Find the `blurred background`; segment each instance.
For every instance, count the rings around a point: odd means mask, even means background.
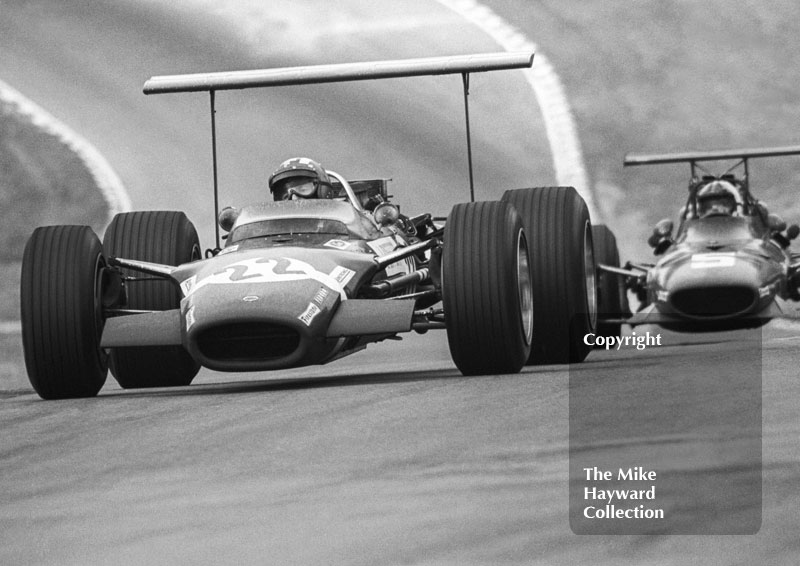
[[[445,4],[432,0],[377,3],[356,0],[291,2],[287,1],[34,1],[4,2],[0,28],[0,78],[96,146],[120,178],[135,209],[181,208],[200,226],[202,244],[210,247],[213,230],[208,102],[206,94],[143,96],[141,86],[152,75],[500,51],[498,42]],[[489,0],[482,3],[533,43],[558,73],[573,113],[588,183],[602,217],[617,233],[625,260],[651,253],[643,243],[653,222],[676,211],[685,197],[689,166],[675,165],[622,170],[625,152],[659,152],[794,144],[800,140],[796,133],[799,6],[790,0],[675,2]],[[266,179],[277,163],[289,156],[308,155],[348,177],[391,176],[396,200],[406,211],[445,213],[468,194],[460,77],[453,76],[221,93],[218,97],[220,182],[223,204],[239,204],[268,197]],[[71,222],[104,225],[103,205],[81,165],[5,103],[0,130],[0,203],[5,221],[0,229],[0,256],[5,261],[18,260],[25,237],[38,224]],[[478,199],[497,198],[505,189],[556,184],[553,160],[536,97],[520,71],[474,75],[471,86],[471,111]],[[797,157],[756,161],[751,172],[754,192],[790,220],[798,220],[795,196],[800,170]],[[468,11],[476,3],[450,1]]]

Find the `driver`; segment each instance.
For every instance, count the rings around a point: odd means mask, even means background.
[[[303,199],[328,199],[334,196],[330,178],[321,164],[308,158],[298,157],[288,159],[280,164],[268,179],[269,187],[275,201]]]
[[[696,200],[698,217],[702,218],[721,215],[730,216],[736,213],[739,200],[737,197],[738,193],[736,189],[730,182],[719,180],[715,180],[702,187],[697,193]]]

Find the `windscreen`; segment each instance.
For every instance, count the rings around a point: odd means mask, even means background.
[[[335,236],[344,239],[348,238],[348,230],[345,224],[336,220],[313,218],[282,218],[259,221],[248,224],[235,228],[228,239],[229,244],[249,239],[288,235],[313,234],[322,234]]]
[[[683,230],[683,237],[678,238],[678,242],[706,242],[710,240],[726,241],[741,240],[746,240],[763,237],[763,225],[757,217],[730,217],[721,216],[701,219],[686,220]]]

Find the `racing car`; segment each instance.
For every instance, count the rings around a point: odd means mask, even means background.
[[[428,214],[407,218],[389,197],[386,178],[353,180],[328,169],[334,194],[324,200],[257,203],[239,210],[219,209],[214,99],[219,90],[457,73],[462,75],[466,103],[469,73],[531,67],[533,53],[491,54],[155,77],[145,83],[145,94],[202,91],[210,92],[216,245],[203,253],[194,224],[181,211],[135,211],[115,215],[101,239],[87,226],[49,226],[36,228],[25,247],[21,280],[21,317],[26,366],[32,386],[43,399],[96,396],[110,371],[123,388],[184,386],[190,384],[201,366],[220,371],[263,371],[327,363],[403,333],[445,329],[454,364],[465,375],[515,373],[527,364],[580,362],[590,351],[581,339],[596,323],[595,266],[591,223],[586,203],[571,186],[508,190],[496,201],[456,203],[445,220]]]
[[[680,211],[678,228],[674,231],[674,223],[669,218],[658,221],[648,241],[658,259],[655,263],[627,263],[623,268],[600,261],[599,272],[618,275],[618,286],[626,285],[640,300],[640,311],[620,321],[633,325],[656,324],[667,329],[686,332],[717,331],[759,327],[774,318],[797,318],[797,311],[792,302],[800,300],[800,255],[790,250],[790,243],[800,232],[797,225],[787,226],[786,222],[754,197],[749,186],[749,159],[800,154],[800,146],[722,150],[652,155],[626,155],[624,166],[689,163],[691,171],[687,201]],[[736,163],[720,174],[713,174],[699,162],[728,160]],[[744,174],[738,178],[733,172],[742,167]]]

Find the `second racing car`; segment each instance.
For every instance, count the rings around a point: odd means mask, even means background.
[[[797,318],[797,311],[792,302],[800,300],[800,256],[790,250],[790,243],[800,232],[797,225],[787,226],[786,222],[754,197],[749,186],[749,159],[800,154],[800,146],[725,150],[652,155],[627,155],[624,162],[626,166],[678,163],[689,163],[691,168],[688,197],[680,211],[677,229],[671,219],[660,220],[648,241],[658,259],[655,263],[628,262],[623,268],[600,261],[599,272],[618,276],[618,285],[626,285],[640,300],[640,310],[633,315],[615,321],[636,325],[653,323],[675,331],[717,331],[760,326],[777,317]],[[699,162],[735,160],[735,165],[716,175],[702,167]],[[742,166],[745,174],[738,177],[732,172]]]

